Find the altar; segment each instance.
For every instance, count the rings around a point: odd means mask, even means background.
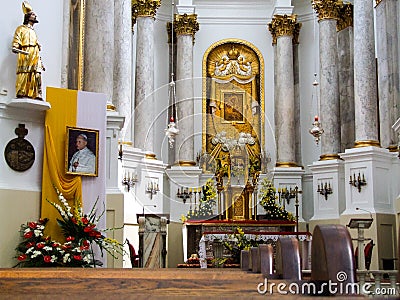
[[[308,233],[296,232],[295,231],[296,222],[292,221],[274,220],[227,220],[194,220],[186,221],[183,225],[182,231],[183,235],[183,245],[184,261],[185,261],[194,254],[198,254],[199,256],[212,257],[212,246],[210,242],[214,241],[215,237],[221,240],[226,240],[239,228],[250,238],[261,240],[272,243],[276,241],[279,237],[284,235],[288,236],[304,236],[305,239]]]

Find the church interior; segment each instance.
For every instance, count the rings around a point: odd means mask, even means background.
[[[174,269],[175,275],[196,268],[233,268],[263,274],[265,278],[296,279],[326,280],[338,277],[343,270],[348,270],[349,282],[373,283],[376,291],[381,285],[398,289],[400,208],[400,100],[399,60],[400,6],[396,0],[248,0],[112,0],[94,1],[77,0],[47,1],[13,1],[5,7],[0,32],[0,104],[1,142],[4,158],[0,160],[0,276],[16,276],[8,269],[17,266],[100,266],[104,269]],[[41,252],[42,247],[58,248],[60,255]],[[78,227],[89,237],[78,242]],[[42,244],[38,249],[20,240]],[[256,279],[242,275],[244,282]]]

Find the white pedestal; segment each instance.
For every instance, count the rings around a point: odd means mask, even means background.
[[[294,189],[295,186],[297,186],[299,191],[302,191],[302,177],[305,171],[301,167],[287,168],[275,167],[272,172],[273,176],[273,183],[276,189],[281,188]],[[285,204],[286,210],[296,216],[295,198],[291,199],[290,198],[290,202]],[[304,222],[302,211],[302,205],[303,207],[302,198],[302,194],[300,193],[298,194],[299,204],[298,212],[299,216],[299,222]]]
[[[357,214],[356,207],[372,213],[383,213],[394,214],[394,199],[391,192],[392,188],[392,158],[395,154],[391,153],[386,149],[371,146],[358,148],[346,149],[345,153],[340,154],[341,158],[345,160],[345,184],[346,206],[345,214]],[[355,174],[358,178],[358,174],[365,178],[366,183],[360,189],[349,184],[350,178]]]
[[[309,167],[313,175],[313,183],[312,191],[314,207],[314,214],[311,220],[339,219],[340,214],[345,210],[345,196],[343,179],[344,181],[344,162],[340,160],[334,160],[316,161]],[[326,185],[331,186],[332,192],[331,194],[322,194],[316,190],[318,190],[318,185],[321,189]]]
[[[167,175],[169,180],[170,196],[170,217],[171,221],[175,221],[179,222],[182,215],[186,215],[190,208],[190,199],[187,199],[186,203],[182,203],[184,201],[176,196],[178,189],[182,187],[192,188],[196,187],[201,187],[200,178],[202,171],[199,167],[195,166],[183,166],[175,165],[165,171]]]

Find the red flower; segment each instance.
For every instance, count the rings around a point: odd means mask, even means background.
[[[26,248],[30,248],[34,246],[36,244],[34,242],[30,242],[26,244]]]
[[[63,246],[62,244],[62,249],[65,250],[66,250],[70,248],[73,248],[71,247],[73,246],[69,245],[64,244]]]
[[[50,241],[51,238],[48,236],[46,236],[45,239],[45,241]]]
[[[33,232],[32,231],[28,231],[30,232],[26,232],[24,235],[24,238],[27,238],[28,239],[32,237],[33,236]]]
[[[52,242],[52,247],[56,248],[56,247],[60,246],[60,244],[56,242],[54,242],[53,244]]]
[[[80,248],[82,250],[88,250],[89,248],[90,243],[86,240],[83,240],[82,245]]]
[[[89,233],[93,232],[92,231],[92,228],[90,227],[85,227],[84,230],[84,232]]]
[[[67,242],[72,241],[76,239],[72,236],[68,236],[66,239],[66,241],[69,241]]]
[[[37,223],[35,222],[29,222],[28,225],[31,229],[35,229],[37,227]]]
[[[44,256],[44,262],[49,263],[51,262],[51,256],[47,255],[48,256]]]
[[[77,224],[76,218],[74,217],[72,217],[71,220],[74,224]]]
[[[43,243],[39,243],[35,246],[39,249],[40,249],[44,248],[45,244]]]
[[[74,259],[79,261],[83,259],[82,258],[81,255],[74,255],[73,257]]]
[[[84,225],[88,224],[89,222],[89,221],[86,216],[81,219],[81,220]]]
[[[17,259],[20,261],[24,261],[27,257],[28,256],[24,254],[20,254],[22,255],[19,255]]]

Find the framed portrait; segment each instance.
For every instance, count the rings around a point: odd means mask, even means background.
[[[222,109],[222,123],[244,123],[245,91],[221,91],[221,96],[223,104]]]
[[[66,173],[68,174],[88,176],[98,176],[98,163],[99,141],[99,132],[98,130],[75,127],[69,127],[68,125],[66,132],[66,150],[65,159]]]

